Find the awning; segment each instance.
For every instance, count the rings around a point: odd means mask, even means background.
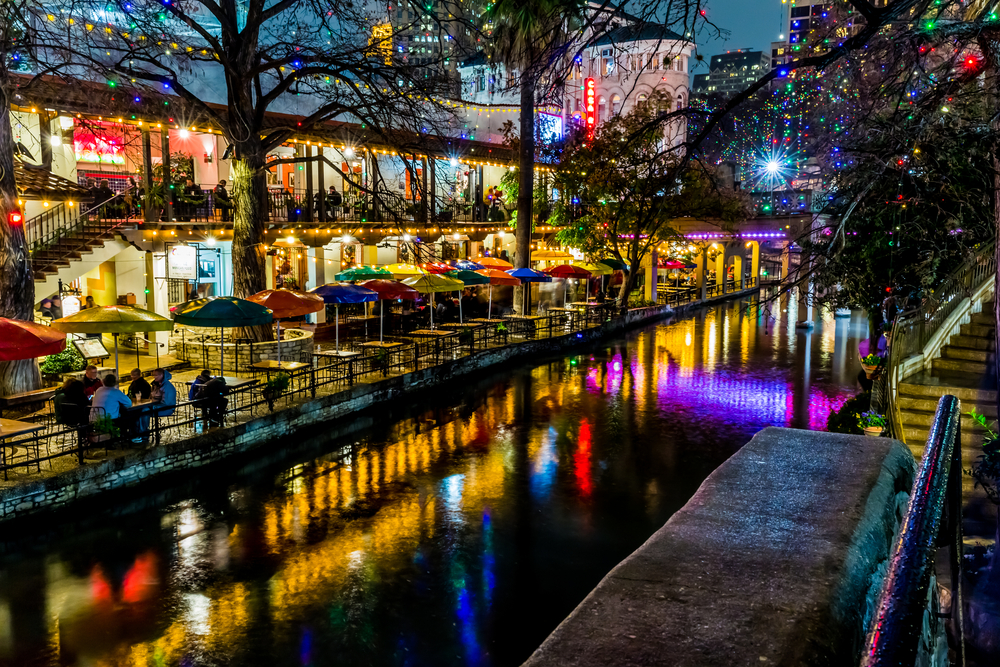
[[[89,190],[69,180],[56,175],[50,171],[38,166],[25,164],[15,157],[14,174],[17,192],[20,198],[32,200],[50,200],[54,201],[71,200],[78,201],[89,195]]]

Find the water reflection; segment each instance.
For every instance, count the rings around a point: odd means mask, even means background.
[[[7,665],[504,665],[518,665],[614,564],[640,544],[688,499],[706,475],[764,425],[822,428],[829,410],[850,395],[858,362],[848,354],[864,331],[863,321],[820,320],[812,333],[797,331],[788,312],[773,322],[730,304],[567,358],[511,372],[475,389],[443,390],[440,407],[371,428],[338,461],[325,456],[277,471],[265,483],[206,479],[190,499],[121,522],[119,531],[90,531],[9,556],[0,565],[0,664]]]

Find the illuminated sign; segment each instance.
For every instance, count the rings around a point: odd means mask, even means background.
[[[77,131],[74,135],[74,151],[77,162],[125,165],[125,152],[121,140],[103,137],[95,134]]]
[[[174,279],[197,280],[198,276],[197,248],[193,246],[183,245],[176,245],[171,247],[168,253],[168,277]]]
[[[586,135],[588,139],[593,139],[596,123],[595,79],[591,78],[586,78],[585,83]]]

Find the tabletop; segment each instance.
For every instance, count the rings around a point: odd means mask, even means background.
[[[340,350],[339,351],[333,350],[324,351],[314,350],[314,356],[334,358],[345,358],[358,356],[362,353],[356,351]]]
[[[579,312],[576,308],[562,307],[551,307],[547,309],[550,311],[559,312],[574,313],[574,314]]]
[[[600,302],[572,302],[568,305],[572,306],[585,307],[597,307],[605,305],[604,303]]]
[[[488,324],[492,324],[505,323],[507,320],[500,318],[489,318],[491,319],[483,318],[476,318],[472,321],[479,323]]]
[[[543,319],[545,316],[537,315],[509,315],[504,318],[510,320],[536,320]]]
[[[441,330],[419,329],[404,334],[405,336],[429,338],[441,338],[458,335],[455,331],[449,330]]]
[[[40,430],[44,428],[44,424],[41,424],[0,418],[0,440],[7,438]]]
[[[470,328],[474,329],[483,327],[486,322],[480,321],[468,321],[461,323],[447,323],[438,325],[442,328]]]
[[[404,346],[404,343],[392,341],[371,341],[360,345],[360,347],[389,349]]]
[[[310,364],[294,361],[283,361],[279,362],[275,360],[264,360],[250,365],[249,368],[256,370],[267,371],[293,371],[308,367]]]

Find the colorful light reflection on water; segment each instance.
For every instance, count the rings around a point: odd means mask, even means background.
[[[187,500],[54,540],[0,560],[0,664],[116,666],[185,665],[518,665],[617,561],[637,547],[692,495],[703,477],[765,425],[822,428],[829,410],[852,393],[857,364],[852,333],[864,334],[863,322],[826,319],[811,333],[796,332],[787,312],[776,324],[743,315],[735,304],[708,310],[694,318],[654,327],[584,354],[510,372],[474,388],[447,391],[442,406],[379,425],[362,435],[346,460],[316,459],[251,478],[205,479]]]

